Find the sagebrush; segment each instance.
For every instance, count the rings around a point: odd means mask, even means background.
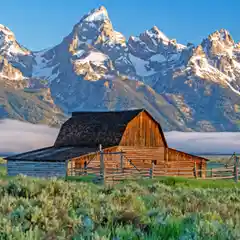
[[[14,179],[2,182],[0,189],[0,239],[103,239],[172,239],[240,239],[240,189],[235,186],[223,188],[216,187],[212,188],[191,187],[186,184],[180,185],[170,181],[163,183],[159,181],[146,181],[145,183],[129,182],[112,187],[94,185],[90,183],[70,182],[55,179],[49,180],[39,180],[23,177],[19,177]]]

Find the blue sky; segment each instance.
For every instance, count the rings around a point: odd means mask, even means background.
[[[0,23],[5,25],[11,29],[15,34],[18,41],[25,46],[33,50],[38,50],[50,47],[61,42],[62,39],[71,32],[73,25],[77,23],[84,14],[88,13],[91,9],[96,8],[102,5],[106,7],[115,29],[121,32],[127,37],[131,35],[137,35],[145,30],[150,28],[155,25],[166,34],[169,38],[176,38],[179,43],[185,44],[191,42],[197,44],[210,33],[221,28],[225,28],[229,30],[235,41],[240,41],[240,29],[239,25],[240,19],[239,11],[240,7],[240,0],[135,0],[62,0],[9,0],[1,2],[1,8]]]

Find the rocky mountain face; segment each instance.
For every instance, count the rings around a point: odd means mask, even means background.
[[[0,82],[5,93],[2,98],[5,103],[4,107],[0,107],[0,117],[17,117],[32,122],[41,122],[45,119],[48,124],[60,124],[68,116],[63,116],[73,111],[80,110],[93,110],[124,109],[144,107],[152,113],[162,124],[165,131],[173,130],[192,131],[238,131],[240,120],[240,43],[235,43],[228,31],[222,29],[211,34],[197,46],[190,43],[186,46],[180,44],[174,39],[170,39],[155,26],[137,36],[131,36],[128,40],[120,33],[115,31],[106,9],[101,7],[86,14],[73,28],[71,33],[63,39],[61,43],[54,47],[43,51],[35,52],[26,49],[17,42],[13,33],[7,28],[0,24]],[[14,114],[6,107],[6,103],[12,106],[7,93],[11,92],[15,99],[15,103],[28,101],[28,106],[21,105],[21,109],[25,109],[25,113],[17,113],[14,109]],[[31,117],[25,118],[29,111],[31,111]],[[20,95],[25,99],[29,100],[18,100]],[[42,117],[34,118],[35,114]],[[31,106],[37,104],[36,108]]]

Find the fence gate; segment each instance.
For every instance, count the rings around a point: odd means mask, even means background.
[[[105,152],[101,151],[100,154],[100,168],[102,162],[102,167],[106,168],[104,169],[107,170],[114,170],[118,172],[122,172],[125,166],[124,152],[120,151],[121,152]]]
[[[138,169],[134,164],[131,159],[129,159],[123,154],[126,152],[121,151],[119,152],[101,152],[100,155],[100,167],[101,175],[105,182],[118,182],[122,180],[131,179],[131,180],[143,177],[149,177],[150,175],[150,171],[148,170]]]

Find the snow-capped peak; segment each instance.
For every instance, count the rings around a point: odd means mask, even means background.
[[[31,53],[26,49],[24,48],[16,41],[14,33],[11,30],[5,26],[0,24],[0,50],[3,56],[7,56],[8,58],[8,60],[13,58],[17,55],[28,55]]]
[[[1,24],[0,25],[0,34],[3,34],[9,36],[14,36],[14,34],[10,29],[5,26]]]
[[[220,29],[219,34],[220,32],[220,37],[221,35],[222,39],[226,39],[226,36],[230,36],[230,34],[228,30],[224,29]]]
[[[108,12],[107,11],[105,7],[101,6],[100,8],[96,9],[94,9],[87,14],[83,19],[84,22],[91,22],[102,21],[109,20]]]
[[[215,31],[215,32],[209,35],[208,39],[211,41],[215,41],[224,42],[226,44],[230,45],[234,45],[234,42],[229,32],[225,29],[220,29],[219,31]]]
[[[0,45],[1,47],[11,41],[15,41],[15,37],[13,32],[8,28],[5,26],[1,24],[0,25]]]
[[[152,27],[151,29],[146,31],[146,35],[147,34],[151,37],[157,38],[158,39],[162,39],[164,41],[168,42],[170,41],[168,37],[162,32],[159,30],[157,26]]]

